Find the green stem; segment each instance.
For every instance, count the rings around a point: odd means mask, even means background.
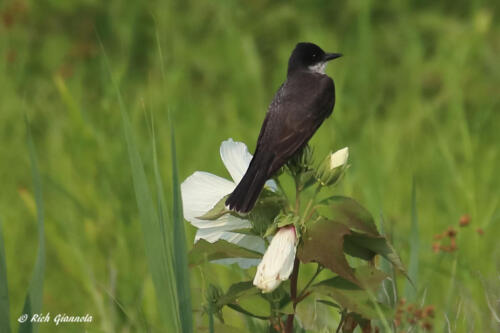
[[[304,297],[308,289],[315,279],[323,269],[323,267],[319,265],[318,265],[315,273],[311,279],[310,279],[306,285],[299,294],[299,295],[297,298],[298,302],[300,302]]]
[[[314,212],[314,208],[308,216],[308,213],[318,194],[321,190],[322,186],[320,185],[318,185],[312,197],[309,201],[304,212],[302,220],[303,223],[307,222],[311,217],[313,212]]]
[[[297,215],[299,215],[300,205],[300,182],[298,178],[299,177],[295,177],[295,188],[296,192],[295,205],[295,211]]]
[[[341,313],[341,319],[338,326],[336,330],[336,333],[340,333],[340,329],[341,330],[345,320],[346,316],[346,312],[344,309]]]

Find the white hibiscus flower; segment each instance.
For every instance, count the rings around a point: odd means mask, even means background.
[[[245,144],[228,139],[220,145],[220,156],[226,168],[232,177],[232,181],[206,172],[197,171],[187,178],[181,185],[184,214],[185,219],[198,229],[195,238],[196,243],[200,238],[212,243],[222,239],[248,249],[262,253],[265,249],[264,241],[260,237],[233,232],[233,230],[251,228],[251,224],[248,220],[227,214],[215,220],[202,220],[198,218],[209,211],[225,196],[233,191],[245,173],[252,158]],[[244,269],[258,264],[261,259],[253,259],[233,258],[213,261],[219,263],[228,264],[237,263]],[[265,185],[276,191],[276,185],[274,181],[270,180]]]

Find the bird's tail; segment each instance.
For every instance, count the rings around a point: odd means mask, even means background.
[[[231,194],[226,201],[226,204],[229,208],[242,213],[247,213],[253,208],[269,176],[268,172],[269,166],[273,158],[272,154],[269,154],[263,158],[261,153],[257,161],[256,158],[257,154],[256,153],[250,164],[247,171],[235,189]]]

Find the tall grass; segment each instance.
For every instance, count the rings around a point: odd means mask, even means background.
[[[5,255],[4,241],[3,237],[2,224],[0,219],[0,331],[6,333],[10,333],[10,323],[9,312],[10,304],[9,306],[8,288]]]
[[[128,116],[116,81],[112,77],[112,82],[115,87],[122,117],[123,132],[126,141],[132,174],[133,183],[146,250],[146,254],[156,293],[156,299],[159,305],[162,323],[169,332],[193,332],[192,323],[192,315],[186,245],[178,176],[177,172],[174,135],[172,126],[171,144],[172,150],[172,179],[173,185],[172,198],[173,214],[170,223],[161,177],[159,171],[156,154],[156,141],[153,133],[154,169],[157,201],[155,202],[144,169],[142,159],[136,146]],[[111,74],[110,66],[105,56],[106,63]]]
[[[42,313],[43,293],[46,259],[44,221],[44,209],[42,195],[42,188],[41,179],[39,171],[34,143],[28,121],[26,119],[26,126],[28,135],[28,149],[31,167],[36,208],[38,243],[37,255],[31,279],[21,315],[25,315],[28,319],[32,318],[33,314],[37,314]],[[19,332],[25,333],[38,332],[38,323],[26,320],[19,325]]]

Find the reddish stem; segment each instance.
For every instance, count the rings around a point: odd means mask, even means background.
[[[293,271],[290,279],[291,283],[290,287],[291,299],[293,303],[293,308],[294,312],[297,304],[297,285],[299,270],[300,263],[298,259],[296,258],[295,258]],[[293,333],[293,331],[294,313],[293,313],[288,315],[285,328],[285,333]]]

